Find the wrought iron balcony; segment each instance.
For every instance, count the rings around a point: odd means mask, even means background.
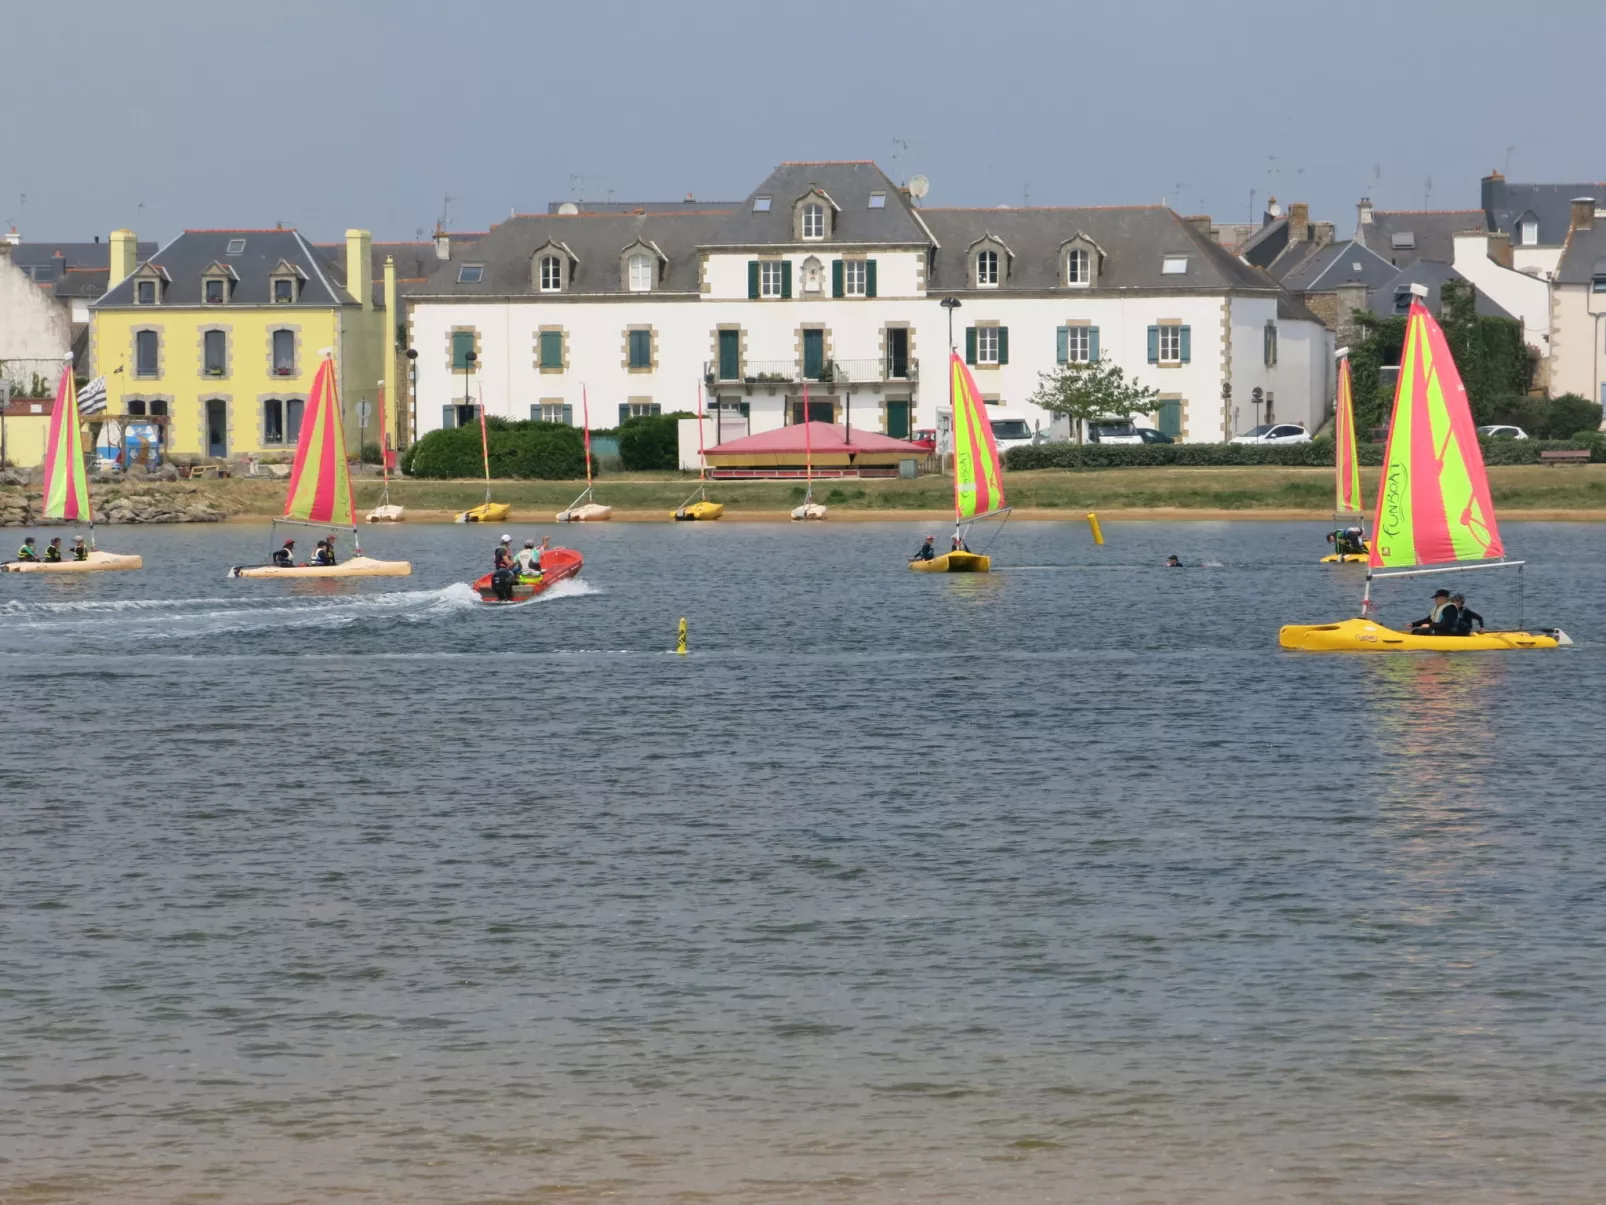
[[[897,360],[873,358],[867,359],[826,361],[816,372],[805,373],[802,366],[796,360],[768,361],[747,360],[743,363],[740,377],[721,377],[715,364],[705,363],[705,380],[710,387],[721,384],[766,385],[796,385],[805,381],[829,384],[878,384],[892,382],[914,382],[918,380],[918,361],[913,358]]]

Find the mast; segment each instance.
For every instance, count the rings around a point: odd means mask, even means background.
[[[704,441],[704,432],[705,426],[703,402],[703,387],[700,381],[697,387],[697,400],[699,467],[699,481],[701,485],[705,480],[705,469],[706,463]]]
[[[587,484],[586,491],[587,496],[591,496],[592,486],[591,445],[589,429],[589,416],[588,393],[586,385],[582,382],[583,414],[583,434]]]
[[[387,417],[387,410],[385,398],[385,382],[381,379],[378,383],[377,393],[379,410],[381,459],[383,481],[381,505],[389,505],[389,471],[391,454],[391,440]]]
[[[802,388],[804,415],[806,459],[806,494],[804,502],[805,508],[812,504],[812,456],[811,419],[807,379],[805,379]]]

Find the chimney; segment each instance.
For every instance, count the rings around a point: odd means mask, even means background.
[[[1510,237],[1509,233],[1497,231],[1492,231],[1487,233],[1487,254],[1489,259],[1509,269],[1514,268],[1514,260]]]
[[[137,239],[134,232],[125,228],[112,231],[109,237],[109,273],[108,288],[114,287],[131,276],[137,266]]]
[[[1572,198],[1570,225],[1570,230],[1588,230],[1592,228],[1595,208],[1595,199],[1591,197]]]
[[[450,236],[441,225],[437,225],[434,234],[435,251],[438,260],[450,260]]]
[[[21,240],[20,235],[15,226],[12,225],[5,237],[4,241],[9,245],[15,246],[20,244]]]
[[[1363,197],[1358,204],[1358,224],[1363,227],[1371,225],[1373,218],[1373,207],[1369,197]]]
[[[1335,241],[1335,224],[1331,222],[1317,222],[1312,224],[1312,240],[1318,246],[1327,246]]]
[[[1291,203],[1288,213],[1289,218],[1288,239],[1289,243],[1303,243],[1310,239],[1309,203]]]
[[[346,289],[365,311],[373,309],[371,251],[372,237],[369,231],[349,228],[346,232]]]
[[[1192,227],[1207,239],[1213,239],[1212,221],[1209,215],[1194,215],[1181,219],[1187,224]]]

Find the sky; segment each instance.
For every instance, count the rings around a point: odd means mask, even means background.
[[[1335,5],[1159,0],[678,0],[547,3],[543,0],[273,0],[267,5],[211,0],[6,0],[0,11],[0,222],[31,240],[85,240],[123,225],[164,243],[185,228],[294,226],[323,241],[359,225],[383,240],[413,240],[437,224],[472,231],[559,199],[740,200],[782,160],[874,159],[898,181],[927,176],[930,206],[1169,204],[1180,212],[1243,222],[1272,194],[1352,233],[1357,199],[1368,194],[1379,208],[1477,208],[1480,176],[1499,168],[1518,181],[1606,180],[1598,81],[1606,8],[1600,0],[1538,0],[1524,7],[1484,0],[1349,0]]]

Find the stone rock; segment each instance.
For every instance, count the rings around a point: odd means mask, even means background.
[[[144,466],[136,462],[129,465],[124,472],[125,480],[132,482],[144,482],[149,476]]]
[[[0,469],[0,486],[24,486],[29,484],[29,473],[27,469],[17,468]]]
[[[151,480],[166,482],[176,482],[180,479],[177,467],[171,464],[164,464],[148,475]]]

